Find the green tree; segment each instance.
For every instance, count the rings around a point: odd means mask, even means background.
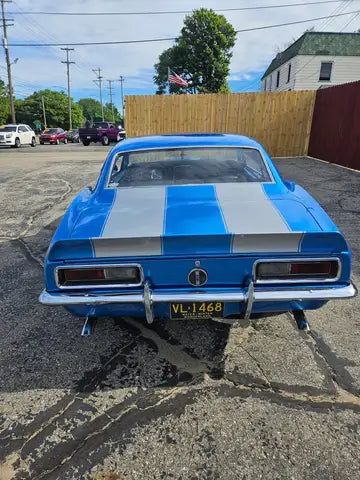
[[[98,100],[91,98],[83,98],[78,101],[78,105],[82,108],[83,114],[85,119],[91,122],[97,120],[102,119],[101,104]],[[112,114],[111,103],[106,103],[104,106],[104,121],[113,121]],[[115,106],[113,106],[115,121],[117,123],[122,123],[122,118],[118,110]]]
[[[176,45],[165,50],[160,54],[158,63],[155,66],[156,74],[154,78],[155,83],[158,87],[156,94],[164,94],[169,87],[169,93],[183,93],[188,90],[181,87],[176,84],[168,84],[168,68],[176,72],[181,72],[182,75],[189,73],[187,72],[185,67],[184,50],[177,45]]]
[[[4,82],[0,79],[0,123],[3,123],[2,124],[7,122],[10,115],[10,109],[9,102],[8,89]]]
[[[91,98],[83,98],[78,101],[78,104],[81,108],[83,112],[83,115],[85,119],[91,121],[91,122],[98,118],[101,118],[101,105],[99,101]]]
[[[48,89],[35,92],[23,100],[16,100],[15,105],[18,122],[26,123],[33,126],[35,122],[43,123],[42,97],[43,97],[45,106],[47,123],[47,127],[60,127],[65,129],[69,129],[68,100],[67,95],[63,92],[53,91],[49,89]],[[83,123],[83,112],[80,106],[72,101],[72,119],[73,127],[80,127]]]
[[[158,86],[158,93],[165,93],[167,85],[168,67],[190,80],[190,88],[171,86],[170,93],[185,93],[191,91],[195,93],[215,93],[228,91],[227,78],[230,71],[231,50],[235,44],[236,34],[235,30],[223,15],[218,15],[212,10],[203,8],[194,11],[192,15],[186,16],[182,30],[173,47],[166,50],[160,55],[159,61],[155,66],[156,74],[153,79]]]
[[[122,117],[120,113],[115,105],[113,105],[113,109],[112,110],[111,103],[109,102],[105,104],[104,109],[104,116],[106,121],[113,121],[113,117],[112,112],[114,112],[114,118],[116,123],[122,123]]]

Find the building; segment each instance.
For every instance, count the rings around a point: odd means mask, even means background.
[[[305,33],[286,49],[274,58],[262,77],[261,90],[266,91],[307,90],[312,90],[349,82],[360,80],[360,33],[346,33],[314,32],[310,31]]]

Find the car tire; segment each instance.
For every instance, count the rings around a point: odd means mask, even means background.
[[[89,146],[90,144],[90,140],[86,139],[82,139],[84,140],[82,141],[84,146]]]
[[[21,144],[20,139],[17,137],[15,140],[15,142],[14,147],[16,148],[20,148]]]
[[[67,144],[68,142],[67,138],[64,139],[64,144]]]
[[[42,141],[40,141],[40,145],[44,145],[44,142]]]
[[[34,137],[32,137],[31,144],[32,147],[36,147],[36,138]]]
[[[55,145],[59,145],[60,143],[59,139],[57,139],[55,143],[57,144]]]
[[[109,144],[109,139],[107,135],[104,135],[103,137],[102,135],[101,142],[103,146],[108,146]]]

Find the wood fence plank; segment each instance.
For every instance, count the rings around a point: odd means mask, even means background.
[[[236,133],[251,136],[264,145],[272,156],[284,156],[303,155],[307,153],[316,92],[310,91],[295,91],[290,92],[260,92],[223,94],[126,96],[126,129],[128,137],[154,134],[195,132],[224,133]]]

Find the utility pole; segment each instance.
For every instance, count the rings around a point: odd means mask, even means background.
[[[124,102],[123,87],[124,77],[121,75],[120,74],[119,80],[121,84],[121,102],[122,112],[123,124],[124,122]]]
[[[111,80],[108,80],[109,87],[108,85],[110,100],[112,116],[113,123],[115,123],[114,111],[113,100],[113,90],[112,83],[115,81]]]
[[[44,98],[43,96],[41,97],[42,101],[42,107],[43,113],[44,125],[45,130],[47,127],[46,113],[45,106]]]
[[[8,82],[9,93],[10,109],[13,123],[16,123],[16,119],[14,101],[13,88],[12,81],[11,68],[11,64],[10,55],[8,47],[7,30],[7,26],[11,26],[13,24],[8,24],[9,18],[8,21],[5,17],[5,3],[10,3],[11,0],[1,0],[2,17],[3,29],[3,45],[5,52],[7,68]]]
[[[103,77],[101,75],[101,69],[99,68],[97,69],[92,69],[92,70],[96,75],[97,80],[94,80],[94,83],[99,86],[100,92],[100,99],[101,107],[102,121],[104,121],[104,112],[102,96],[102,81]]]
[[[75,64],[75,62],[71,61],[69,61],[69,51],[74,51],[74,48],[61,48],[61,50],[66,51],[66,61],[62,61],[60,62],[67,65],[67,71],[68,91],[68,102],[69,122],[69,129],[72,130],[72,107],[71,103],[70,84],[70,67],[69,69],[70,64]]]

